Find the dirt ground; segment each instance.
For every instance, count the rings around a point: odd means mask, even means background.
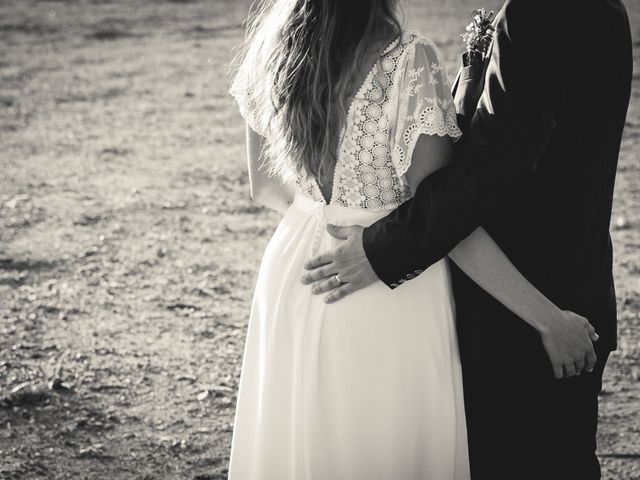
[[[237,384],[252,290],[261,254],[279,218],[250,202],[244,163],[243,124],[226,91],[231,48],[240,41],[248,2],[235,0],[83,0],[71,1],[1,0],[0,5],[0,479],[225,479]],[[637,156],[640,146],[640,73],[635,73],[633,97],[620,162],[612,227],[615,248],[620,320],[620,347],[609,363],[602,400],[599,448],[606,479],[640,479],[640,320],[640,183]],[[451,74],[455,73],[462,32],[470,10],[481,5],[470,0],[413,0],[407,15],[442,48]],[[628,0],[634,31],[636,70],[640,71],[640,2]],[[498,0],[486,0],[486,6],[496,6]]]

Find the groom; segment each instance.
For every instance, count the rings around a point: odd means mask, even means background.
[[[452,271],[464,381],[472,475],[474,479],[588,480],[601,478],[595,442],[602,375],[609,352],[616,348],[616,307],[612,271],[612,251],[609,228],[616,167],[629,99],[632,70],[632,52],[628,19],[621,0],[508,0],[497,18],[493,49],[484,77],[482,95],[468,122],[469,126],[454,162],[423,181],[412,200],[369,228],[330,228],[333,234],[343,239],[338,249],[309,261],[305,282],[322,282],[321,293],[328,293],[331,303],[379,279],[394,289],[439,260],[480,225],[484,226],[522,273],[558,306],[587,317],[601,337],[595,346],[598,361],[592,373],[566,372],[567,379],[556,380],[538,334],[485,293],[452,264]],[[466,71],[457,81],[457,104],[464,104],[465,81],[475,81]],[[585,29],[595,33],[585,38]]]

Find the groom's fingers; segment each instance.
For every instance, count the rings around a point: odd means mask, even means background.
[[[350,227],[341,227],[329,224],[327,226],[327,230],[330,235],[340,240],[347,240],[349,237],[349,233]]]
[[[328,252],[317,256],[308,261],[305,265],[305,269],[309,270],[313,270],[319,267],[332,263],[334,255],[330,252]]]
[[[326,297],[325,302],[328,304],[332,304],[337,302],[341,300],[352,293],[358,290],[358,289],[354,284],[348,283],[341,287],[336,290]]]
[[[335,267],[331,263],[317,268],[305,274],[302,279],[302,283],[306,285],[323,280],[335,275],[336,271]]]
[[[313,285],[312,290],[313,295],[319,295],[330,292],[340,287],[343,283],[338,282],[334,274],[327,280],[317,282]]]
[[[564,375],[564,371],[562,363],[558,362],[553,362],[552,365],[554,373],[555,378],[558,379],[562,379]]]

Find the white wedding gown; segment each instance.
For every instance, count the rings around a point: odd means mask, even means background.
[[[316,184],[301,177],[298,181],[298,192],[266,249],[256,286],[242,368],[229,473],[231,480],[467,480],[469,476],[461,371],[456,339],[449,272],[446,261],[439,262],[393,290],[379,282],[332,305],[325,304],[322,296],[313,296],[310,287],[302,284],[303,264],[315,254],[333,248],[337,241],[326,232],[326,224],[368,226],[405,201],[408,195],[402,179],[408,168],[418,135],[460,136],[445,73],[433,43],[417,34],[406,34],[386,48],[381,61],[372,70],[352,103],[339,152],[331,204],[326,205]],[[264,135],[274,134],[252,117],[241,83],[237,80],[233,90],[250,125]]]

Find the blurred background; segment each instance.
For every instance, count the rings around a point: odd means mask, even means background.
[[[252,291],[261,254],[278,220],[276,215],[252,204],[248,196],[243,123],[227,92],[232,48],[241,41],[249,2],[241,0],[0,0],[0,479],[225,479],[240,364]],[[599,448],[606,479],[640,479],[640,162],[640,2],[627,0],[634,36],[636,70],[633,93],[620,160],[612,227],[615,246],[620,325],[620,348],[610,360],[602,396]],[[451,77],[456,73],[462,48],[461,36],[472,8],[500,8],[498,0],[413,0],[405,6],[406,17],[442,49]]]

